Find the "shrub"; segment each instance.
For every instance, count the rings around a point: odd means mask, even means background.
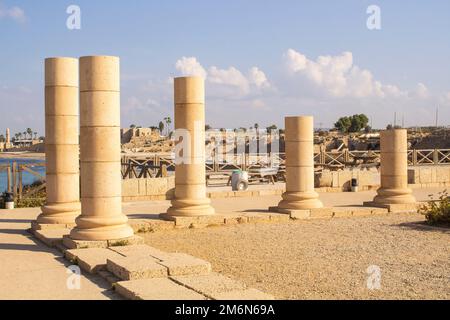
[[[450,198],[446,189],[442,192],[438,193],[439,197],[438,200],[434,200],[433,195],[429,195],[430,199],[428,203],[424,205],[420,208],[419,212],[424,215],[427,221],[430,225],[442,224],[450,226]]]
[[[29,208],[40,207],[44,205],[46,200],[45,198],[25,198],[27,199],[22,199],[17,201],[16,207],[19,208]]]

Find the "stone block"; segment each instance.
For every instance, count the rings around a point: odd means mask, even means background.
[[[313,219],[317,218],[321,219],[326,218],[332,218],[333,216],[333,208],[316,208],[310,210],[310,218]]]
[[[271,213],[270,215],[269,213],[270,221],[273,222],[289,222],[290,220],[290,216],[286,214],[276,213]]]
[[[168,278],[156,278],[152,279],[144,279],[128,281],[122,281],[115,284],[115,291],[126,299],[137,300],[174,300],[178,301],[183,300],[206,300],[206,297],[196,292],[176,283]]]
[[[113,240],[109,240],[107,241],[108,247],[115,247],[124,246],[135,245],[144,244],[145,242],[143,238],[135,235],[132,236],[132,237],[121,239]]]
[[[353,212],[351,208],[347,208],[343,207],[345,208],[334,208],[333,211],[333,217],[337,218],[344,217],[351,217]],[[370,214],[370,209],[368,212],[369,216]]]
[[[256,289],[247,289],[243,290],[239,290],[214,294],[211,299],[218,300],[275,300],[274,296],[265,293]]]
[[[352,214],[352,216],[357,217],[364,217],[372,215],[372,209],[370,208],[359,208],[357,209],[353,209]]]
[[[118,258],[123,257],[115,252],[111,250],[103,248],[91,248],[89,249],[72,249],[66,251],[65,256],[69,261],[75,262],[79,265],[81,269],[93,274],[97,273],[98,271],[105,270],[108,259]]]
[[[68,235],[63,237],[63,245],[65,246],[69,249],[77,249],[98,248],[107,248],[108,246],[108,242],[106,241],[93,241],[75,240],[71,239]]]
[[[53,229],[35,230],[31,229],[32,234],[39,240],[46,244],[46,245],[50,247],[54,247],[58,244],[62,243],[63,237],[68,235],[69,233],[70,235],[70,229]]]
[[[31,228],[34,230],[41,230],[60,229],[71,229],[77,225],[75,224],[40,224],[35,221],[34,221],[32,222],[31,223]]]
[[[145,245],[135,245],[119,247],[114,247],[108,248],[111,250],[125,257],[153,257],[162,260],[162,257],[165,257],[168,253],[162,251],[153,247],[143,244]]]
[[[172,277],[173,280],[181,285],[197,292],[209,298],[211,298],[219,294],[236,291],[241,291],[247,289],[246,285],[241,282],[233,280],[227,277],[220,274],[215,273],[211,273],[211,274],[199,276],[182,276]]]
[[[108,283],[112,285],[122,280],[116,277],[111,273],[109,271],[101,270],[103,271],[98,271],[98,273],[96,273],[108,282]]]
[[[211,272],[211,264],[208,262],[203,260],[186,254],[180,253],[171,253],[166,256],[159,264],[168,268],[169,276],[194,275],[202,275],[207,274]]]
[[[290,218],[296,220],[298,220],[309,219],[311,215],[311,210],[289,210],[290,214]]]
[[[167,268],[157,263],[159,260],[149,256],[148,257],[136,256],[134,257],[118,257],[107,259],[107,270],[122,280],[129,280],[146,279],[153,278],[166,277],[168,273]]]

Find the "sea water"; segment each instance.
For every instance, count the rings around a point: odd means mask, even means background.
[[[29,164],[44,163],[44,160],[29,159],[17,158],[12,158],[10,159],[0,159],[0,166],[15,162],[19,165],[20,164]],[[7,190],[7,171],[0,171],[0,194]],[[22,177],[24,185],[30,184],[38,180],[39,178],[28,172],[24,171]],[[35,171],[41,175],[45,177],[45,167],[39,166],[41,167],[30,167],[31,170]],[[12,175],[12,168],[11,170],[11,177]]]

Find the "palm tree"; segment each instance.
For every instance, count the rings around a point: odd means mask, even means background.
[[[158,127],[161,135],[163,135],[163,133],[165,126],[163,122],[164,121],[160,121]]]
[[[165,117],[167,118],[164,118],[165,123],[166,121],[167,129],[166,127],[167,131],[167,135],[169,135],[170,129],[170,125],[172,122],[171,118],[169,117]]]
[[[2,133],[0,136],[0,142],[5,142],[5,137]]]
[[[26,131],[30,138],[31,141],[33,138],[32,133],[33,135],[33,130],[31,128],[27,128],[27,130]]]

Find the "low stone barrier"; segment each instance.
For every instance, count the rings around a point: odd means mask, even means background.
[[[425,166],[409,167],[408,172],[408,182],[411,188],[444,187],[450,187],[450,166],[445,165],[439,166],[429,165],[431,166]]]

